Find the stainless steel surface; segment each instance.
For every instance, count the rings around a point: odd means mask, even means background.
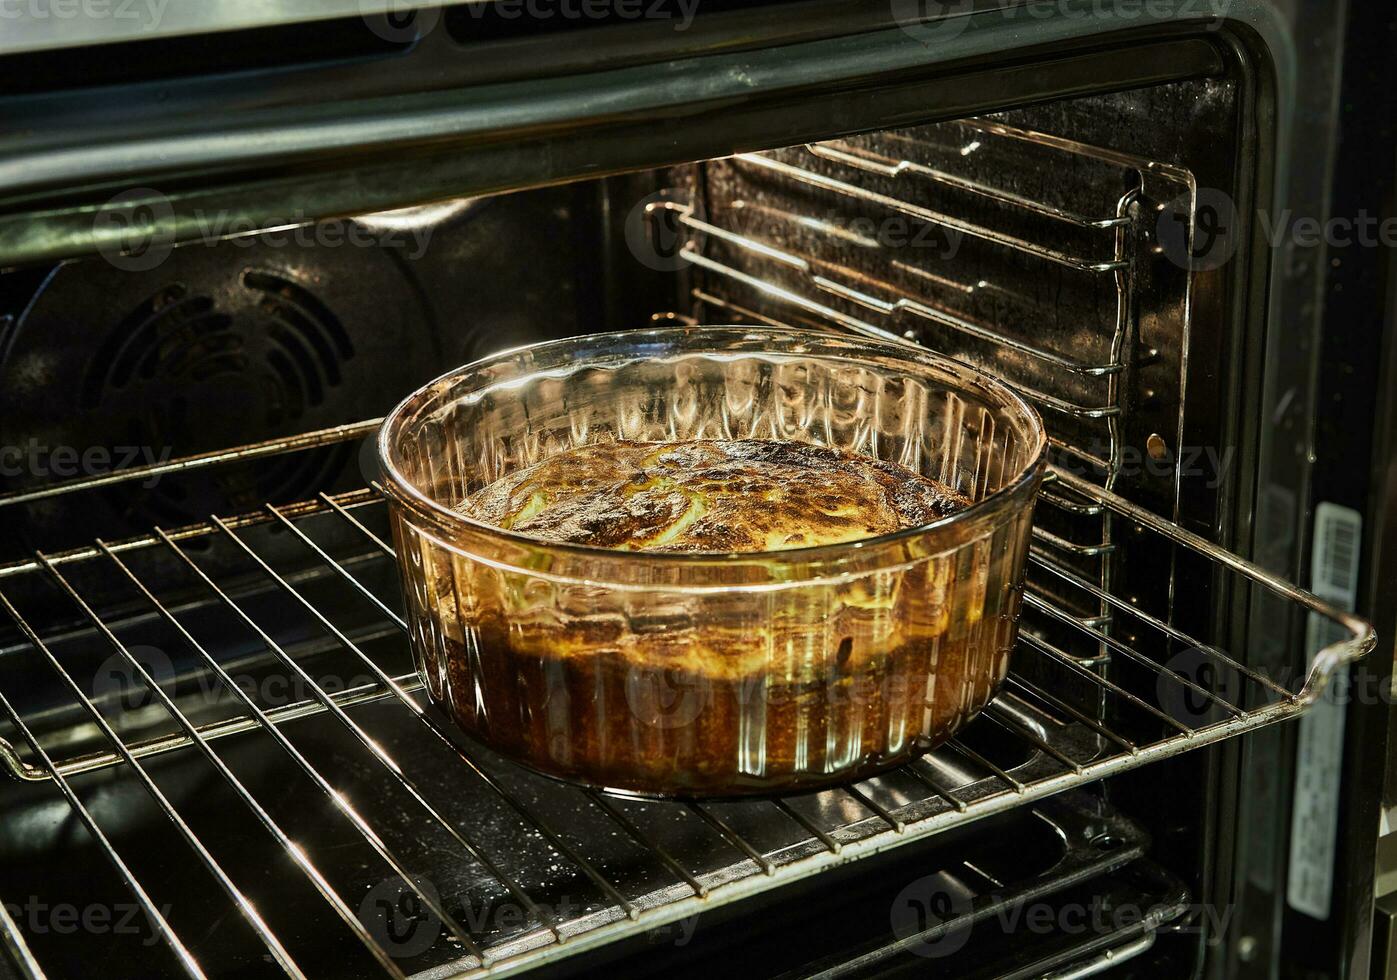
[[[766,298],[837,326],[874,336],[912,337],[994,368],[1045,408],[1084,420],[1119,417],[1126,392],[1117,379],[1139,356],[1126,345],[1134,314],[1128,304],[1163,301],[1134,295],[1146,239],[1138,207],[1147,176],[1186,188],[1188,173],[1155,160],[1133,157],[988,120],[968,120],[759,154],[743,154],[708,167],[703,179],[706,215],[695,214],[695,204],[665,199],[650,206],[680,210],[682,223],[697,234],[683,255],[718,276],[707,290],[741,303],[741,292],[717,288],[726,277]],[[1112,478],[1120,463],[1117,429],[1103,425],[1095,454],[1082,429],[1070,430],[1063,440],[1102,460]],[[1065,171],[1077,174],[1037,199],[987,182],[1027,182]],[[1047,282],[1058,284],[1057,306],[1034,301]],[[966,258],[960,254],[968,238],[991,247]],[[1101,217],[1078,217],[1068,209],[1093,207]],[[1043,265],[1083,274],[1078,281]],[[943,200],[950,191],[966,191],[963,199]],[[1186,335],[1187,317],[1173,326]],[[938,180],[918,183],[930,170]],[[1096,276],[1107,284],[1097,296]]]
[[[1321,653],[1309,674],[1287,682],[1248,672],[1247,707],[1193,683],[1142,650],[1192,648],[1224,667],[1242,666],[1224,651],[1151,616],[1121,606],[1116,611],[1131,621],[1138,645],[1128,646],[1036,595],[1029,596],[1016,668],[1006,691],[964,735],[906,769],[841,789],[785,801],[681,806],[729,848],[735,859],[697,870],[693,853],[656,839],[651,808],[679,805],[638,803],[560,787],[556,788],[646,855],[669,885],[614,879],[589,851],[599,840],[580,840],[553,824],[535,791],[521,792],[516,775],[455,733],[360,645],[306,594],[315,582],[282,574],[268,565],[248,539],[254,530],[273,524],[300,541],[323,577],[372,606],[379,619],[402,631],[396,597],[369,586],[365,561],[338,560],[316,543],[324,520],[352,527],[375,562],[390,563],[393,553],[369,525],[381,519],[381,501],[362,491],[149,535],[6,566],[2,577],[43,576],[78,606],[95,631],[148,685],[153,681],[120,638],[124,622],[104,620],[73,586],[74,576],[92,571],[124,579],[237,699],[240,710],[219,729],[193,724],[174,693],[155,695],[176,724],[152,744],[128,744],[115,717],[98,724],[93,737],[105,750],[79,752],[82,761],[53,755],[1,691],[0,706],[27,743],[4,754],[13,775],[29,781],[54,781],[99,842],[108,840],[71,786],[73,777],[98,768],[125,774],[185,747],[201,754],[290,857],[293,864],[391,976],[403,971],[351,921],[352,899],[327,883],[326,856],[307,853],[270,817],[222,758],[223,734],[236,727],[269,738],[336,808],[355,834],[440,921],[459,946],[442,945],[439,976],[506,974],[773,888],[840,864],[1303,713],[1335,671],[1373,646],[1371,629],[1250,564],[1081,478],[1056,469],[1053,486],[1192,553],[1213,568],[1340,622],[1351,636]],[[449,903],[418,883],[423,872],[399,854],[401,829],[365,814],[345,790],[345,771],[317,766],[296,743],[304,723],[322,716],[359,748],[354,780],[368,779],[378,795],[403,795],[415,822],[434,828],[457,856],[433,860],[466,861],[532,912],[523,933],[484,941],[448,911]],[[192,634],[197,622],[145,587],[135,565],[143,553],[158,549],[176,554],[212,600],[242,623],[311,694],[314,704],[296,706],[296,723],[273,720]],[[463,831],[438,773],[425,783],[403,751],[424,741],[451,756],[458,781],[477,787],[547,854],[594,888],[595,904],[579,917],[551,916],[505,867],[512,859],[498,844]],[[210,578],[187,548],[204,538],[241,551],[264,587],[324,629],[374,679],[372,695],[334,698],[246,609],[247,601]],[[1057,629],[1093,644],[1106,643],[1157,678],[1163,709],[1086,667],[1046,637]],[[1068,680],[1084,681],[1119,709],[1099,717],[1085,712],[1064,692]],[[1171,691],[1192,693],[1219,710],[1193,715],[1169,708]],[[112,846],[106,855],[143,905],[149,902],[145,887]],[[5,599],[6,610],[45,661],[44,635]],[[780,823],[784,845],[752,836],[752,819]],[[414,736],[394,743],[379,733],[384,710]],[[172,930],[164,936],[192,976],[201,969]],[[80,687],[71,686],[71,700],[95,720],[102,711]],[[168,818],[178,820],[178,806],[142,780]],[[997,738],[1021,746],[1010,758],[988,748]],[[1051,575],[1059,572],[1053,560],[1036,553],[1032,561]],[[323,438],[345,438],[360,427],[342,427]],[[262,935],[275,956],[277,936]]]
[[[914,23],[899,29],[895,10],[880,4],[811,3],[808,22],[782,5],[697,18],[693,32],[677,32],[664,20],[634,27],[644,35],[637,51],[627,52],[603,30],[579,32],[580,45],[558,45],[555,33],[462,47],[440,29],[406,51],[391,51],[352,80],[343,66],[294,63],[281,72],[252,72],[257,89],[276,88],[270,101],[230,87],[227,111],[198,111],[184,95],[167,101],[126,99],[85,126],[69,113],[42,112],[15,130],[0,172],[0,192],[27,203],[19,220],[0,221],[0,261],[11,263],[135,248],[127,217],[140,198],[157,218],[148,227],[156,245],[200,239],[204,232],[195,212],[246,215],[254,227],[283,227],[295,214],[307,221],[687,161],[769,146],[773,138],[818,140],[842,134],[832,127],[901,125],[918,118],[962,116],[1047,98],[1041,79],[984,68],[986,58],[1002,59],[1034,37],[1061,42],[1083,33],[1168,24],[1179,12],[1152,11],[1140,18],[1053,8],[1028,31],[1008,17],[962,17],[969,30],[933,46],[921,43]],[[1174,50],[1145,57],[1123,55],[1119,47],[1077,51],[1059,91],[1069,94],[1106,81],[1123,88],[1222,70],[1217,48],[1197,37],[1163,43]],[[326,169],[306,179],[230,187],[208,176],[209,165],[276,168],[311,157],[326,157]],[[921,92],[885,102],[856,91],[870,76],[904,73]],[[952,84],[924,77],[928,66],[961,61],[967,74]],[[819,90],[826,108],[798,103],[793,117],[788,96],[801,88]],[[1260,29],[1275,33],[1264,4],[1247,5]],[[678,122],[674,141],[649,138],[663,121]],[[115,186],[146,191],[111,199]],[[417,175],[407,186],[398,178],[406,165]],[[21,103],[16,114],[26,116],[37,107]],[[326,102],[338,103],[333,116],[323,113]],[[40,205],[34,194],[58,196]],[[307,71],[321,84],[306,88]],[[765,118],[742,121],[749,110]]]

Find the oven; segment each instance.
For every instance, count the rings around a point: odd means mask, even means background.
[[[1361,225],[1391,202],[1393,14],[1374,5],[1263,0],[865,2],[724,0],[230,3],[25,0],[0,9],[0,813],[0,976],[386,977],[619,976],[1318,977],[1384,975],[1388,944],[1380,861],[1391,688],[1391,387],[1385,225]],[[965,731],[914,764],[833,790],[738,802],[653,802],[608,795],[528,774],[455,731],[426,701],[412,662],[371,439],[394,402],[452,366],[539,339],[687,324],[772,326],[917,343],[994,372],[1036,405],[1052,438],[1052,465],[1037,505],[1018,646],[1004,691]],[[654,724],[682,724],[682,691],[659,692]]]

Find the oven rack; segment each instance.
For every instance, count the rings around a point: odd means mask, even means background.
[[[899,155],[887,155],[840,140],[833,140],[822,143],[805,144],[805,150],[817,157],[886,177],[914,176],[942,186],[962,190],[1004,205],[1018,208],[1086,230],[1101,230],[1128,226],[1130,218],[1119,213],[1092,216],[988,185]],[[1103,272],[1120,266],[1113,260]],[[1073,265],[1083,264],[1078,259]],[[1095,269],[1096,263],[1087,263]]]
[[[935,224],[969,236],[1084,273],[1108,274],[1124,271],[1129,267],[1128,260],[1117,254],[1105,260],[1071,253],[989,228],[928,207],[883,194],[779,160],[766,153],[744,153],[735,155],[734,159],[796,181],[893,210],[919,220]],[[839,149],[826,148],[822,153],[817,143],[805,148],[815,155],[866,170],[872,169],[895,175],[906,173],[928,174],[928,170],[904,160],[897,161],[892,167],[869,166],[874,162]],[[996,200],[1022,207],[1030,203],[1028,198],[995,195]],[[1113,229],[1129,223],[1113,221],[1107,224],[1085,223],[1083,227],[1098,229]],[[1133,195],[1122,198],[1121,211],[1125,210]],[[1044,205],[1027,208],[1041,214]],[[968,183],[959,183],[960,188],[968,188]]]
[[[685,257],[699,267],[845,329],[883,338],[894,332],[814,299],[822,293],[865,309],[892,323],[906,318],[969,336],[1057,371],[1107,381],[1105,398],[1099,405],[1061,397],[1018,380],[1029,396],[1048,409],[1081,420],[1105,420],[1115,444],[1114,420],[1120,413],[1123,390],[1116,377],[1126,371],[1126,345],[1139,247],[1137,205],[1158,193],[1170,197],[1189,186],[1189,174],[1164,164],[988,120],[966,120],[884,135],[892,146],[863,146],[859,138],[804,145],[773,153],[745,153],[734,156],[730,165],[763,171],[774,180],[810,186],[839,199],[898,214],[995,245],[1009,253],[1030,257],[1092,276],[1109,277],[1116,299],[1114,320],[1104,332],[1110,357],[1087,362],[1050,350],[1023,338],[930,303],[914,300],[854,270],[832,262],[830,275],[776,243],[722,229],[722,212],[760,205],[743,197],[725,202],[700,222],[690,206],[673,200],[650,203],[649,213],[662,208],[689,212],[682,219],[693,231],[712,235],[752,257],[776,262],[803,273],[809,288],[796,291],[765,282],[715,260],[700,244],[690,242]],[[987,184],[965,169],[972,159],[1008,157],[1029,148],[1052,159],[1036,162],[1069,173],[1081,160],[1110,170],[1120,186],[1109,206],[1078,208]],[[935,192],[960,191],[991,205],[1008,216],[1035,217],[1086,233],[1108,257],[1071,252],[1028,233],[997,228],[962,214]],[[932,279],[958,291],[996,288],[950,258]],[[958,149],[936,166],[917,158],[934,137]],[[851,171],[842,177],[801,165],[801,155]],[[788,215],[808,231],[820,227],[811,215]],[[933,194],[912,193],[908,182],[923,182]],[[857,174],[883,182],[882,188],[857,182]],[[1110,472],[1118,461],[1113,450],[1103,468]]]
[[[870,138],[857,136],[805,145],[815,154],[829,153],[857,168],[888,176],[909,175],[948,187],[955,188],[1088,230],[1122,227],[1129,223],[1113,200],[1097,207],[1058,204],[991,184],[956,171],[962,160],[989,155],[997,161],[990,171],[997,175],[1013,172],[1002,165],[1009,155],[1031,168],[1024,154],[1037,156],[1036,166],[1052,168],[1057,179],[1084,161],[1101,170],[1113,170],[1128,176],[1128,183],[1136,181],[1142,172],[1162,169],[1173,171],[1173,177],[1182,178],[1184,172],[1152,159],[1009,123],[996,116],[959,118],[908,130],[890,130],[879,134],[896,145],[910,148],[907,152],[879,153],[865,145]],[[949,163],[933,167],[909,157],[929,146],[938,149]]]
[[[1161,274],[1149,227],[1160,201],[1176,200],[1193,185],[1192,174],[1166,163],[985,118],[962,120],[736,156],[709,166],[696,186],[647,202],[651,230],[662,211],[684,244],[679,254],[692,268],[694,313],[709,322],[755,322],[919,341],[975,362],[1011,383],[1043,412],[1058,459],[1117,491],[1125,446],[1181,427],[1182,394],[1175,414],[1156,395],[1182,376],[1174,337],[1188,334],[1188,284]],[[1072,496],[1049,490],[1042,499],[1054,509],[1037,530],[1040,542],[1108,588],[1119,537],[1109,515]],[[891,239],[865,229],[892,218],[976,239],[996,258],[908,247],[909,238]],[[1067,328],[1037,324],[1036,283],[1056,267],[1060,289],[1097,296]],[[1110,607],[1083,603],[1073,610],[1100,626],[1111,621]],[[1166,310],[1179,332],[1164,340],[1144,328]],[[1041,180],[1005,184],[999,174],[1044,174]]]
[[[883,315],[893,316],[901,311],[1044,362],[1064,371],[1091,377],[1120,373],[1125,368],[1118,354],[1106,363],[1084,362],[1017,339],[990,326],[896,294],[892,287],[854,270],[839,267],[836,272],[860,283],[855,287],[822,274],[810,260],[755,239],[695,218],[691,209],[670,201],[659,205],[680,211],[679,221],[688,228],[796,270],[805,275],[814,290],[847,299]],[[820,315],[847,329],[876,338],[903,341],[908,338],[824,305],[806,295],[786,289],[709,258],[690,248],[680,255],[696,265],[780,299],[807,312]],[[1067,414],[1083,418],[1102,418],[1119,414],[1119,406],[1085,406],[1029,389],[1032,398]],[[875,294],[874,289],[894,293],[891,300]]]
[[[1105,361],[1084,361],[1028,343],[988,325],[897,293],[890,285],[834,263],[821,262],[834,267],[828,275],[807,258],[760,240],[695,217],[692,206],[670,199],[647,204],[648,215],[661,211],[675,211],[679,223],[692,232],[733,246],[751,256],[777,263],[798,272],[808,287],[799,291],[727,264],[706,254],[695,240],[688,242],[678,255],[693,266],[748,289],[828,325],[876,339],[904,342],[912,338],[821,302],[819,294],[837,298],[893,319],[901,312],[1046,364],[1069,374],[1108,380],[1108,397],[1100,404],[1078,402],[1040,389],[1018,379],[1006,379],[1036,405],[1063,416],[1087,422],[1100,421],[1112,427],[1122,414],[1118,376],[1125,371],[1124,335],[1127,322],[1125,285],[1119,286],[1117,319],[1112,328],[1112,357]],[[738,311],[772,325],[788,326],[784,321],[736,303],[709,290],[695,290],[711,305]],[[1113,438],[1109,458],[1093,455],[1066,444],[1063,449],[1111,474],[1119,464]]]
[[[73,704],[107,740],[109,750],[66,758],[26,723],[19,690],[0,690],[0,709],[21,745],[6,744],[2,763],[21,780],[54,785],[153,923],[183,974],[202,976],[202,967],[83,799],[81,777],[97,770],[135,779],[176,829],[182,842],[289,975],[302,976],[292,954],[203,841],[147,772],[154,758],[195,752],[214,767],[248,813],[247,826],[269,833],[385,975],[404,976],[404,970],[353,909],[362,897],[331,886],[323,857],[288,837],[222,759],[227,736],[267,738],[301,769],[384,866],[455,934],[433,976],[502,975],[662,925],[909,842],[1299,715],[1314,703],[1335,673],[1373,649],[1372,627],[1208,542],[1064,470],[1053,470],[1050,485],[1170,543],[1197,570],[1278,595],[1298,612],[1332,620],[1346,636],[1315,654],[1303,676],[1274,679],[1173,623],[1172,615],[1117,596],[1034,547],[1033,569],[1099,600],[1117,615],[1121,627],[1109,632],[1062,609],[1039,593],[1026,593],[1020,649],[1003,693],[965,732],[922,760],[879,777],[823,793],[736,804],[642,803],[526,777],[459,735],[423,702],[411,681],[375,662],[333,612],[305,598],[315,580],[365,604],[407,644],[396,590],[366,585],[365,562],[392,563],[392,551],[383,540],[384,504],[374,489],[357,490],[70,550],[0,565],[0,609],[21,631],[29,657],[63,680]],[[74,586],[78,573],[99,567],[139,590],[156,616],[213,672],[227,680],[216,658],[190,634],[190,607],[163,602],[133,570],[133,559],[154,550],[180,562],[215,605],[238,618],[290,672],[300,674],[312,696],[274,716],[244,694],[240,714],[197,725],[132,655],[122,639],[123,623],[103,620]],[[475,900],[469,892],[435,899],[419,879],[441,869],[408,866],[391,828],[363,816],[343,791],[344,771],[318,768],[297,748],[302,724],[319,719],[362,750],[359,766],[372,766],[380,792],[410,796],[419,821],[450,838],[454,857],[531,912],[527,924],[508,935],[481,937],[459,923]],[[21,581],[41,584],[67,598],[90,625],[92,641],[122,656],[178,725],[178,732],[130,743],[48,646],[44,629],[25,618],[8,597]],[[243,593],[203,571],[191,545],[214,538],[240,552],[266,588],[298,609],[374,678],[370,687],[331,694],[248,615]],[[513,856],[497,834],[486,840],[442,798],[442,785],[503,812],[533,849],[597,896],[579,914],[560,921],[508,870]],[[66,492],[361,438],[378,429],[376,420],[65,484]],[[643,886],[611,876],[593,852],[602,840],[569,834],[566,823],[583,809],[656,868]],[[451,757],[448,766],[419,772],[365,728],[371,705]],[[310,572],[280,573],[249,543],[250,531],[271,525],[300,545]],[[1104,649],[1154,679],[1156,698],[1098,674],[1072,644]],[[727,858],[706,864],[693,853],[692,837],[670,844],[662,828],[681,816],[726,850]],[[1237,679],[1239,688],[1209,689],[1164,658],[1181,649]],[[353,558],[331,556],[316,522],[327,522],[358,540]],[[11,947],[23,947],[23,934],[7,916],[0,923]],[[654,873],[670,882],[654,888]]]
[[[1110,375],[1123,368],[1117,360],[1106,364],[1086,364],[1022,343],[962,317],[958,317],[902,296],[890,301],[831,279],[817,272],[808,260],[701,220],[685,209],[680,218],[681,223],[693,230],[785,264],[806,275],[814,290],[836,295],[886,314],[904,310],[960,331],[1062,366],[1066,370],[1090,376]],[[877,339],[906,343],[907,338],[860,318],[841,312],[803,293],[786,288],[713,259],[691,247],[685,247],[679,255],[695,266],[736,282],[856,333]],[[1078,404],[1019,382],[1014,382],[1015,388],[1037,404],[1076,418],[1087,419],[1105,419],[1120,416],[1121,408],[1114,404],[1092,405]],[[664,207],[680,207],[667,201]]]
[[[1188,193],[1195,178],[1173,164],[1014,125],[989,116],[735,156],[710,165],[696,185],[648,203],[647,217],[669,211],[676,231],[689,237],[680,253],[693,270],[695,308],[719,311],[711,322],[754,321],[917,340],[972,360],[1010,382],[1044,412],[1058,458],[1092,473],[1108,489],[1118,490],[1124,444],[1141,444],[1150,433],[1179,430],[1183,393],[1173,416],[1157,392],[1182,376],[1175,343],[1189,331],[1188,284],[1164,270],[1150,236],[1158,205]],[[1047,496],[1059,513],[1050,543],[1069,561],[1088,562],[1104,585],[1110,574],[1105,558],[1117,545],[1108,513],[1093,522],[1087,508]],[[974,256],[911,248],[860,231],[850,221],[875,221],[892,215],[976,239],[1009,263],[987,267]],[[1038,280],[1022,263],[1073,274],[1063,286],[1088,287],[1099,297],[1067,331],[1059,324],[1045,335],[1027,282]],[[1042,179],[1005,184],[999,174],[1042,174]],[[1171,336],[1162,340],[1151,327],[1164,313]],[[1107,610],[1081,610],[1084,615],[1108,617]],[[1074,330],[1091,336],[1085,349]],[[819,217],[827,205],[833,220]]]

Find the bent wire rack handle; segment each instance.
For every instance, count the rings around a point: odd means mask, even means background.
[[[1219,733],[1203,730],[1186,732],[1189,748],[1292,716],[1316,702],[1335,673],[1369,653],[1376,645],[1375,629],[1363,619],[1332,606],[1315,595],[1125,499],[1059,467],[1052,466],[1044,487],[1067,488],[1091,503],[1144,526],[1179,545],[1307,610],[1339,624],[1350,636],[1316,652],[1299,690],[1275,688],[1284,695],[1284,701],[1243,713],[1223,724]],[[337,512],[377,504],[380,498],[371,490],[355,490],[332,497],[322,494],[320,498],[136,537],[0,565],[0,583],[13,576],[160,545],[164,541],[178,542],[274,521]],[[291,439],[274,440],[102,475],[59,482],[46,489],[44,496],[74,492],[255,457],[285,453],[366,437],[376,431],[380,420],[368,421],[313,431]],[[53,779],[50,770],[27,762],[10,741],[0,737],[0,764],[11,776],[28,782]],[[60,774],[65,776],[121,763],[119,754],[99,752],[68,760],[55,760]],[[137,758],[182,748],[193,743],[185,737],[172,734],[130,747]],[[230,718],[200,730],[201,737],[214,738],[256,727],[250,718]],[[276,723],[326,711],[324,705],[310,700],[269,713]],[[344,707],[388,696],[388,692],[367,688],[327,696]],[[1044,598],[1030,593],[1030,604],[1056,616],[1065,615]],[[22,495],[0,496],[0,507],[30,499]],[[399,680],[415,690],[408,677]]]
[[[1301,690],[1292,695],[1297,704],[1308,706],[1318,700],[1330,680],[1338,670],[1362,659],[1375,648],[1377,639],[1375,628],[1364,619],[1327,603],[1317,596],[1167,520],[1058,466],[1050,466],[1051,482],[1059,482],[1086,497],[1237,573],[1276,594],[1340,625],[1350,634],[1350,638],[1330,644],[1316,653]]]

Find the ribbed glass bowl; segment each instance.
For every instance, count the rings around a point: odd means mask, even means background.
[[[1008,668],[1016,627],[1033,502],[1044,468],[1046,437],[1035,410],[1004,385],[972,368],[909,345],[745,327],[696,327],[598,335],[511,350],[456,370],[411,395],[387,418],[379,437],[380,465],[402,572],[414,655],[429,694],[466,731],[513,760],[546,773],[603,788],[650,796],[727,796],[810,788],[871,774],[925,751],[954,733],[993,697]],[[550,542],[475,522],[456,509],[469,494],[508,473],[575,446],[612,440],[661,441],[749,438],[814,443],[887,460],[935,478],[972,498],[972,507],[928,525],[857,542],[762,553],[714,554],[626,552]]]

